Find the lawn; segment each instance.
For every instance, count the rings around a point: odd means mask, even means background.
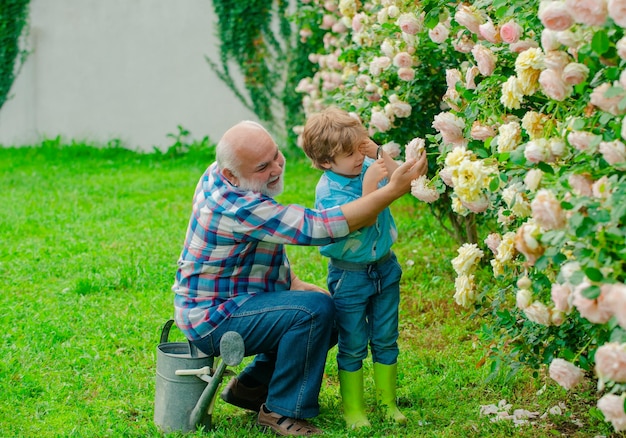
[[[0,149],[0,277],[2,281],[0,324],[0,437],[133,437],[162,436],[153,423],[156,353],[161,325],[172,316],[172,283],[187,224],[191,198],[197,179],[212,159],[212,149],[194,150],[186,154],[140,154],[116,147],[98,148],[83,144],[61,145],[56,140],[33,147]],[[611,436],[611,429],[594,406],[594,387],[569,394],[544,375],[534,378],[523,370],[510,379],[500,375],[490,379],[490,366],[482,360],[489,348],[476,336],[482,323],[453,302],[454,274],[449,260],[455,256],[457,244],[441,228],[424,204],[407,195],[392,206],[400,234],[395,250],[404,269],[402,286],[400,355],[398,385],[399,405],[410,421],[405,428],[386,423],[375,413],[370,359],[366,361],[366,389],[373,427],[357,432],[343,429],[334,350],[329,353],[320,401],[323,411],[314,421],[332,437],[466,437],[470,436],[573,437]],[[269,436],[255,424],[255,416],[217,400],[212,431],[199,431],[191,436],[239,437]],[[287,165],[286,190],[279,200],[311,206],[318,173],[307,162],[292,156]],[[326,264],[315,248],[291,247],[287,250],[299,277],[324,287]],[[511,413],[517,408],[539,413],[527,424],[516,425],[511,419],[493,421],[497,414],[481,415],[481,406],[497,404],[505,399]],[[180,333],[173,329],[173,340],[182,340]]]

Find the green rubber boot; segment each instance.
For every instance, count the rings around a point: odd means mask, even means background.
[[[365,411],[363,380],[363,370],[362,368],[354,372],[351,372],[343,370],[339,370],[340,391],[343,404],[343,414],[347,427],[353,429],[372,426],[367,418]]]
[[[407,424],[407,419],[399,410],[396,404],[396,390],[397,368],[397,364],[387,365],[379,363],[373,363],[375,387],[376,385],[376,397],[378,404],[385,410],[384,415],[400,424]]]

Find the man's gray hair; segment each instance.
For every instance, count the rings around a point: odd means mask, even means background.
[[[217,164],[220,169],[228,169],[237,176],[239,172],[238,171],[241,163],[240,159],[236,156],[232,142],[232,136],[224,135],[218,142],[216,146],[216,160]],[[245,125],[257,127],[269,134],[267,130],[258,122],[249,120],[245,120],[238,123],[231,128],[232,129],[238,126]]]

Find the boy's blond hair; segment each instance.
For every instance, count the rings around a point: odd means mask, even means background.
[[[302,147],[305,153],[309,157],[316,168],[323,170],[322,164],[331,163],[337,155],[352,153],[361,142],[369,137],[367,130],[357,118],[352,116],[347,112],[335,107],[329,107],[309,117],[305,125],[302,136]]]

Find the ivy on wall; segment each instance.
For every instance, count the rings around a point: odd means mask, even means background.
[[[23,48],[22,39],[26,33],[28,26],[29,0],[3,0],[0,3],[0,109],[8,99],[10,90],[17,75],[26,58],[28,52]]]
[[[232,90],[239,100],[263,122],[273,133],[278,135],[290,145],[294,146],[296,137],[291,128],[302,123],[303,115],[300,96],[295,90],[297,84],[301,77],[310,76],[313,66],[307,59],[309,52],[300,42],[293,29],[289,13],[290,0],[243,0],[236,2],[225,0],[213,0],[214,9],[218,18],[217,31],[220,42],[220,57],[219,62],[206,58],[211,68],[224,83]],[[240,90],[231,74],[231,65],[236,66],[243,77],[245,90]],[[296,8],[300,7],[300,1],[292,1],[292,6]]]

